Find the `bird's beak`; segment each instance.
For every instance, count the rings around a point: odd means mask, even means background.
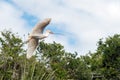
[[[59,33],[54,33],[52,34],[59,35],[63,35],[65,34]]]

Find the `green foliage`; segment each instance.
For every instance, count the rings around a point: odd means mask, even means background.
[[[86,66],[86,64],[84,64],[80,58],[77,58],[77,54],[73,54],[71,53],[65,52],[64,48],[62,45],[55,42],[51,43],[53,44],[45,43],[43,42],[45,41],[41,41],[38,48],[37,49],[37,54],[30,59],[26,59],[26,52],[23,48],[24,44],[19,36],[18,36],[10,31],[5,31],[1,33],[2,35],[2,37],[0,37],[0,42],[1,46],[0,47],[1,51],[0,58],[0,79],[3,80],[24,80],[65,80],[69,79],[76,80],[89,80],[88,74]]]
[[[104,75],[107,79],[116,80],[120,79],[119,74],[120,76],[120,35],[117,35],[117,34],[112,37],[108,37],[105,42],[101,41],[101,45],[100,43],[98,49],[101,54],[102,54],[102,59],[103,57],[102,63],[103,73]]]
[[[26,59],[26,54],[25,56],[26,51],[23,49],[23,45],[24,45],[20,37],[15,34],[10,31],[3,31],[5,32],[1,32],[0,43],[0,51],[1,49],[0,58],[0,80],[49,80],[53,79],[54,75],[53,77],[54,71],[48,71],[44,65],[45,64],[43,64],[38,61],[37,61],[35,57],[33,57],[29,60]]]
[[[40,59],[40,61],[44,61],[45,65],[53,71],[55,71],[55,80],[65,80],[63,79],[67,80],[65,79],[80,80],[87,80],[91,79],[90,68],[89,70],[87,66],[84,61],[80,58],[77,58],[77,53],[72,54],[72,53],[65,52],[64,47],[58,43],[54,42],[52,43],[54,44],[45,43],[42,41],[41,41],[37,50],[38,50],[38,55],[40,51],[40,53],[42,53],[41,55],[42,59]]]
[[[24,51],[22,47],[23,45],[22,40],[17,36],[15,36],[15,34],[9,31],[4,31],[6,32],[1,32],[2,37],[0,38],[1,48],[0,46],[1,52],[2,54],[9,57],[15,58],[21,53]]]
[[[90,57],[88,58],[90,62],[89,62],[91,66],[91,70],[93,74],[98,75],[102,77],[102,80],[119,80],[120,78],[120,35],[116,35],[118,34],[114,35],[113,37],[109,37],[105,39],[107,40],[103,41],[101,38],[98,43],[98,47],[95,53],[90,53]]]
[[[13,33],[10,31],[3,31],[5,32],[1,32],[0,43],[0,80],[120,80],[120,35],[114,35],[113,37],[109,37],[104,41],[101,39],[99,40],[98,45],[96,52],[92,53],[90,51],[87,55],[78,57],[77,53],[69,53],[64,50],[64,46],[63,46],[60,44],[55,42],[51,43],[44,43],[44,41],[42,41],[40,42],[36,51],[36,55],[31,57],[30,59],[26,59],[26,50],[24,50],[24,44],[22,40],[18,35]]]

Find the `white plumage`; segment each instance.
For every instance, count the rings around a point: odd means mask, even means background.
[[[32,30],[32,31],[29,36],[27,41],[28,43],[27,55],[26,56],[28,59],[31,58],[32,54],[33,56],[33,53],[35,50],[38,44],[38,41],[41,39],[43,39],[49,36],[49,34],[53,34],[53,32],[49,30],[45,30],[47,31],[43,34],[43,31],[48,24],[50,23],[51,19],[49,18],[45,19],[43,21],[38,23]]]

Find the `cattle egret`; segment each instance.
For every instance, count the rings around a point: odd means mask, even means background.
[[[43,32],[46,26],[50,23],[51,19],[49,18],[46,19],[36,25],[32,30],[32,31],[29,36],[27,41],[28,43],[27,55],[26,56],[28,59],[31,58],[32,54],[33,56],[33,53],[35,50],[38,44],[38,41],[41,39],[43,39],[49,36],[49,34],[53,34],[54,33],[50,30],[46,30],[44,34]]]

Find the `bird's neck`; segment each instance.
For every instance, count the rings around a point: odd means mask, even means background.
[[[44,36],[48,37],[49,35],[49,33],[47,32],[43,34],[45,35]]]

